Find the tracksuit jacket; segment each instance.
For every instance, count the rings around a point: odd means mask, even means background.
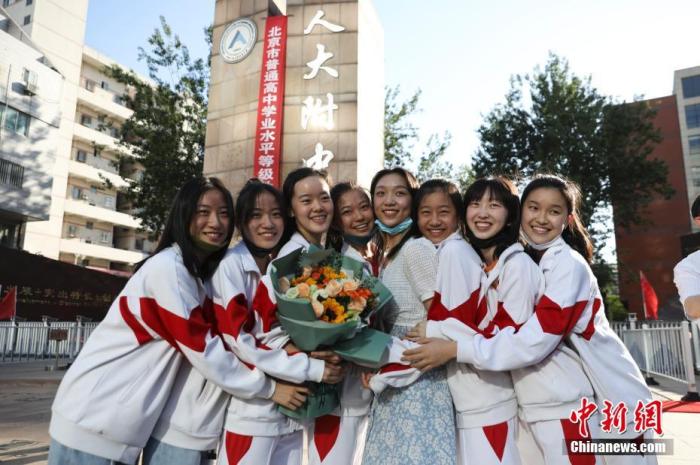
[[[181,365],[187,362],[228,393],[245,398],[268,398],[274,393],[275,383],[260,370],[246,366],[227,350],[224,343],[206,317],[206,294],[202,283],[186,270],[178,245],[174,245],[149,258],[129,280],[64,377],[54,400],[50,428],[51,437],[65,446],[121,462],[134,463],[148,439],[169,398]]]
[[[212,277],[205,285],[213,300],[213,316],[217,332],[232,352],[244,363],[250,367],[254,366],[270,376],[296,383],[301,383],[307,380],[319,380],[323,377],[324,361],[311,359],[301,352],[290,356],[282,349],[272,349],[265,344],[269,338],[265,330],[268,325],[260,314],[252,309],[260,277],[258,266],[243,241],[229,250]],[[215,449],[226,419],[226,430],[248,435],[276,435],[276,431],[285,431],[285,426],[271,426],[288,419],[277,412],[277,404],[266,398],[249,399],[229,395],[189,365],[184,365],[178,374],[177,386],[163,412],[154,432],[156,438],[174,446],[198,450]]]
[[[544,275],[546,285],[544,294],[535,308],[535,313],[517,330],[513,327],[505,327],[490,338],[474,331],[466,332],[461,328],[454,328],[448,320],[427,323],[427,336],[434,337],[443,335],[458,342],[457,360],[462,363],[470,363],[482,370],[514,370],[542,362],[548,356],[563,342],[575,350],[579,356],[585,373],[592,384],[597,404],[601,408],[605,399],[615,404],[622,402],[632,411],[639,400],[647,404],[651,399],[651,395],[636,364],[623,344],[611,328],[606,318],[598,285],[592,271],[582,256],[571,248],[560,237],[542,256],[539,266]],[[547,389],[559,391],[559,385],[553,382]]]
[[[583,370],[579,356],[568,346],[561,344],[552,353],[539,363],[510,371],[518,403],[519,417],[528,422],[563,419],[568,418],[571,411],[580,407],[581,399],[585,397],[592,401],[593,392],[589,381]],[[534,312],[535,304],[544,293],[545,287],[544,277],[538,267],[524,251],[520,244],[513,244],[501,254],[494,269],[482,276],[481,289],[488,305],[488,313],[491,320],[490,327],[482,332],[487,335],[492,333],[495,328],[500,329],[511,327],[517,330]]]

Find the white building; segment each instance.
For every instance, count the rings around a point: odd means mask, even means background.
[[[700,193],[700,66],[674,71],[674,93],[676,97],[679,116],[680,131],[682,144],[689,204],[692,205],[693,201]],[[698,229],[693,225],[694,230]]]
[[[57,69],[63,77],[63,90],[60,103],[60,125],[54,142],[55,160],[51,168],[44,167],[53,177],[50,207],[46,220],[26,223],[23,249],[49,257],[86,266],[127,272],[133,264],[143,259],[155,247],[144,232],[138,232],[139,222],[132,216],[119,191],[127,185],[116,164],[119,147],[115,138],[117,128],[132,112],[122,104],[121,96],[126,92],[124,86],[105,75],[102,68],[117,64],[84,44],[88,0],[3,0],[4,11],[21,29],[19,36],[26,35]],[[105,187],[105,178],[115,187],[109,189]],[[25,150],[31,150],[33,143],[28,140]],[[40,89],[43,84],[40,79],[37,85]]]

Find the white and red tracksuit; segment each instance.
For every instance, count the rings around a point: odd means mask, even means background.
[[[226,416],[224,436],[219,452],[219,465],[272,465],[279,464],[300,465],[302,461],[303,441],[303,424],[279,412],[276,404],[269,401],[247,402],[232,397]],[[270,276],[267,274],[260,279],[251,308],[256,328],[252,333],[269,348],[280,349],[290,341],[289,337],[277,322],[275,298]],[[300,248],[308,249],[309,243],[301,234],[295,233],[281,249],[277,256],[282,257]],[[313,381],[320,381],[323,375],[323,370]]]
[[[639,400],[647,404],[651,399],[651,395],[636,364],[623,344],[610,327],[604,312],[601,295],[594,275],[582,256],[572,249],[560,237],[542,256],[539,266],[544,275],[546,286],[544,295],[535,307],[535,314],[516,331],[513,327],[506,327],[490,337],[456,328],[446,322],[428,322],[427,336],[447,337],[458,342],[457,360],[485,370],[514,370],[542,362],[547,357],[565,340],[579,355],[585,372],[593,388],[597,405],[602,408],[604,399],[616,405],[622,402],[632,411]],[[604,461],[608,464],[656,463],[655,456],[606,456]],[[634,418],[630,418],[625,435],[613,434],[608,438],[632,438],[640,434],[634,431]],[[591,431],[594,438],[604,434],[592,426]],[[552,382],[549,389],[558,389],[557,383]]]
[[[270,376],[296,383],[312,380],[317,381],[323,377],[324,361],[311,359],[302,353],[289,355],[282,349],[270,349],[264,342],[267,335],[263,330],[270,325],[263,320],[264,315],[254,314],[251,309],[260,278],[260,270],[243,241],[228,251],[207,285],[212,296],[214,315],[217,331],[235,355],[250,367],[254,366]],[[242,406],[246,409],[263,407],[266,413],[271,405],[276,413],[276,405],[270,399],[243,399],[230,396],[207,380],[197,371],[184,366],[178,376],[182,379],[181,388],[173,393],[152,435],[161,441],[177,447],[199,450],[215,449],[220,439],[227,407],[234,417]],[[238,429],[248,434],[252,428],[238,418],[233,422],[242,427]],[[230,444],[235,433],[230,430],[224,438]],[[222,453],[231,452],[231,447],[221,449]],[[251,414],[250,418],[256,418],[258,414]]]
[[[447,379],[456,412],[458,464],[519,464],[520,460],[515,440],[517,429],[517,402],[510,375],[506,372],[477,370],[470,366],[452,361],[447,366]],[[438,267],[436,289],[427,319],[448,324],[453,321],[460,326],[467,325],[478,330],[487,330],[496,314],[490,314],[486,302],[486,290],[481,286],[484,273],[481,267],[481,260],[475,251],[458,233],[454,233],[439,245],[438,252]],[[391,349],[390,360],[392,364],[384,367],[369,382],[376,394],[387,386],[400,387],[413,383],[420,375],[419,371],[399,362],[403,351],[417,345],[408,341],[394,340]],[[504,261],[511,252],[507,252]]]
[[[570,412],[580,407],[582,397],[593,402],[593,389],[582,367],[579,356],[570,348],[562,344],[540,363],[510,371],[518,403],[520,419],[528,424],[543,455],[544,463],[548,465],[583,465],[595,463],[595,457],[578,455],[568,456],[562,453],[561,445],[565,439],[580,439],[577,426],[569,420]],[[493,269],[482,278],[482,294],[485,289],[489,315],[493,315],[489,326],[483,333],[489,336],[495,328],[513,327],[517,330],[533,313],[535,304],[544,293],[545,283],[542,273],[520,244],[514,244],[502,253]],[[555,443],[559,447],[551,447]]]
[[[120,462],[134,463],[149,437],[170,395],[180,366],[188,362],[206,377],[231,394],[246,398],[270,398],[276,384],[260,370],[248,367],[230,352],[205,317],[204,305],[206,296],[203,284],[185,269],[178,246],[173,245],[152,257],[131,277],[62,380],[53,404],[50,431],[52,438],[68,447]]]
[[[370,408],[372,397],[372,392],[362,386],[361,377],[362,368],[351,363],[342,384],[339,409],[316,419],[308,425],[308,441],[309,465],[352,465],[355,455],[364,439],[361,435]],[[367,273],[372,274],[371,266],[357,250],[344,242],[340,253],[363,263]]]

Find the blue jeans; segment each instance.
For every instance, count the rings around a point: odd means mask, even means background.
[[[50,445],[48,460],[48,465],[127,465],[107,458],[97,456],[68,447],[52,439]]]
[[[214,463],[213,451],[204,451],[182,448],[170,445],[151,437],[145,447],[143,451],[142,465],[206,465]]]

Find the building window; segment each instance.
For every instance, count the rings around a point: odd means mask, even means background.
[[[101,85],[100,83],[101,88],[105,90],[109,90],[109,86],[107,82],[105,81],[101,81]]]
[[[86,224],[86,229],[92,230],[94,227],[94,223],[90,221],[87,221]]]
[[[73,186],[71,190],[71,195],[73,199],[80,199],[82,196],[82,189],[81,189],[78,187]]]
[[[33,4],[33,0],[26,0],[26,6],[29,6]]]
[[[696,104],[692,105],[685,105],[686,120],[686,124],[688,129],[699,128],[700,126],[700,104]]]
[[[85,78],[84,85],[85,89],[91,92],[94,92],[95,84],[96,84],[95,81]]]
[[[22,189],[24,169],[21,165],[0,158],[0,184],[7,184]]]
[[[700,135],[696,135],[694,136],[690,136],[688,140],[689,140],[689,154],[692,155],[700,155]]]
[[[144,249],[144,239],[136,239],[135,242],[135,248],[136,250],[143,251]]]
[[[85,163],[86,161],[87,154],[86,151],[82,150],[78,150],[77,153],[76,160],[79,162]]]
[[[81,117],[80,124],[84,126],[91,127],[92,123],[92,117],[88,115],[84,115],[84,113]]]
[[[31,15],[26,15],[23,20],[23,25],[27,25],[30,24],[31,20]]]
[[[5,120],[4,125],[6,129],[12,132],[26,136],[28,135],[30,122],[31,117],[27,114],[17,110],[12,107],[7,107],[7,111],[5,115]],[[0,106],[0,119],[2,119],[5,108],[4,106]]]
[[[686,99],[695,97],[700,96],[700,75],[692,76],[681,79],[682,83],[683,97]]]
[[[102,231],[100,234],[100,242],[105,243],[109,243],[110,241],[109,233],[107,232]]]
[[[80,265],[84,267],[86,267],[90,265],[90,260],[88,259],[82,259]],[[87,240],[86,243],[91,243],[91,241]]]
[[[109,208],[113,208],[114,204],[114,198],[110,197],[104,197],[104,207]]]
[[[75,225],[68,225],[68,236],[71,237],[75,237],[77,234],[77,226]]]

